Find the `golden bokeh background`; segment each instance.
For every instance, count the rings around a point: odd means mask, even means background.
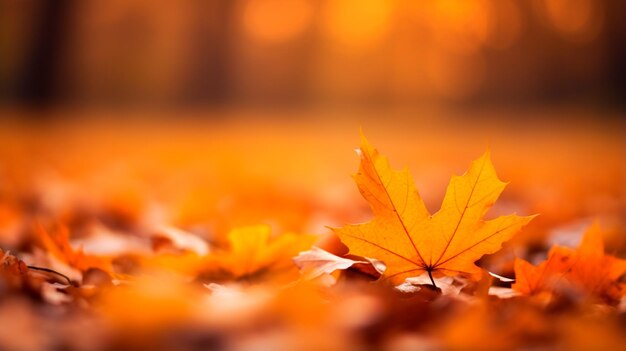
[[[621,15],[626,9],[622,2],[582,0],[441,0],[422,2],[398,0],[311,0],[135,1],[0,1],[0,75],[1,151],[5,241],[15,247],[33,215],[74,223],[79,233],[91,220],[122,229],[155,221],[218,238],[233,227],[267,222],[280,231],[327,233],[327,227],[367,219],[370,213],[348,176],[357,166],[353,152],[361,128],[397,166],[408,165],[431,211],[437,210],[450,174],[458,174],[489,146],[493,152],[495,165],[504,179],[513,181],[499,210],[542,214],[526,232],[525,240],[541,242],[565,227],[579,233],[592,219],[600,219],[610,228],[620,228],[626,215],[624,117],[626,33]],[[614,242],[620,248],[626,241],[616,235]]]
[[[623,3],[611,1],[575,0],[516,1],[512,0],[441,0],[422,2],[398,0],[233,0],[157,2],[137,0],[41,2],[2,0],[0,16],[0,84],[2,101],[8,103],[187,106],[241,106],[301,106],[372,105],[395,106],[501,103],[520,104],[583,101],[621,103],[624,87],[625,31],[621,15],[626,9]]]

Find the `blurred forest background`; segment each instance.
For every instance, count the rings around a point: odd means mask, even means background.
[[[623,109],[626,93],[626,2],[605,0],[552,0],[538,1],[488,0],[455,1],[367,0],[316,1],[310,0],[182,0],[178,1],[118,0],[102,1],[88,0],[0,0],[0,104],[6,106],[170,107],[293,107],[298,108],[350,106],[385,107],[498,105],[522,107],[541,105],[582,104]],[[621,113],[604,115],[622,117]]]
[[[79,203],[98,202],[94,190],[100,191],[104,208],[123,208],[123,213],[146,214],[155,201],[169,212],[163,221],[186,229],[211,222],[212,232],[222,233],[241,225],[273,223],[277,229],[323,233],[327,227],[367,219],[369,212],[348,176],[357,168],[353,151],[361,128],[381,151],[394,156],[395,165],[406,165],[413,170],[428,207],[437,209],[451,173],[458,174],[489,145],[503,180],[511,180],[517,185],[504,194],[509,206],[520,213],[542,213],[524,233],[544,239],[547,231],[582,220],[579,232],[593,219],[603,218],[609,228],[621,227],[626,219],[626,1],[567,0],[0,0],[0,182],[9,194],[40,192],[41,208],[71,203],[67,198],[85,190],[68,193],[68,184],[86,190],[93,198]],[[37,196],[29,195],[23,200],[29,209]],[[362,203],[356,212],[345,211],[355,203]],[[46,213],[69,213],[75,210],[46,210]]]

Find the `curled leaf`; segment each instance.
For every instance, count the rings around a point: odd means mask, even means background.
[[[313,247],[311,250],[300,252],[297,256],[293,258],[294,263],[297,265],[304,274],[307,279],[313,279],[325,274],[330,274],[338,270],[345,270],[356,264],[368,264],[368,261],[357,261],[350,259],[337,256],[317,247]]]

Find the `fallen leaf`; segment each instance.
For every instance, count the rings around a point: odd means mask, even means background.
[[[553,270],[550,265],[555,264],[553,260],[555,256],[550,253],[547,260],[542,262],[536,267],[529,262],[520,258],[515,259],[514,267],[516,279],[515,283],[511,284],[513,289],[525,295],[533,295],[537,293],[548,289],[548,285],[553,285],[549,282],[556,278],[555,273],[562,270]]]
[[[252,226],[237,228],[230,231],[227,237],[228,247],[220,250],[215,250],[207,255],[201,256],[191,252],[180,255],[173,255],[169,254],[143,259],[145,265],[160,268],[169,268],[186,274],[201,275],[204,279],[214,282],[226,279],[247,280],[254,280],[260,278],[274,279],[293,278],[297,277],[298,273],[297,267],[291,259],[300,252],[310,249],[317,237],[312,235],[288,233],[272,236],[270,227],[266,225]]]
[[[505,277],[489,271],[487,271],[488,275],[499,280],[501,282],[506,283],[510,283],[515,281],[515,279]]]
[[[466,282],[455,280],[455,278],[450,276],[445,276],[438,278],[433,278],[436,286],[440,289],[442,294],[449,295],[458,295],[465,286]],[[395,289],[405,293],[412,293],[421,290],[422,286],[425,285],[431,286],[432,282],[427,273],[421,275],[416,277],[410,277],[405,279],[404,283],[396,286]]]
[[[72,298],[68,295],[64,293],[59,290],[59,289],[67,286],[56,284],[46,282],[42,284],[41,294],[43,299],[49,303],[54,305],[58,305],[72,301]]]
[[[558,284],[565,281],[584,293],[601,299],[610,304],[617,304],[626,293],[626,289],[619,279],[626,271],[626,260],[621,259],[605,254],[602,233],[598,225],[594,224],[586,231],[580,244],[577,249],[554,246],[550,251],[546,260],[535,266],[522,259],[516,259],[515,264],[516,281],[511,287],[524,295],[533,295],[543,291],[554,292],[559,288]]]
[[[18,290],[29,290],[41,295],[46,300],[46,285],[54,284],[70,284],[69,278],[53,270],[45,268],[32,266],[27,265],[24,261],[13,255],[8,251],[0,250],[0,286]]]
[[[8,251],[4,251],[0,248],[0,277],[3,281],[3,284],[7,284],[9,287],[18,288],[22,286],[26,282],[28,278],[28,268],[26,264],[21,260],[14,256]]]
[[[296,253],[311,247],[316,238],[314,235],[299,235],[291,233],[286,233],[273,237],[271,235],[271,228],[266,225],[258,225],[256,226],[244,227],[235,229],[230,232],[228,236],[228,241],[230,244],[230,250],[217,255],[218,261],[221,266],[229,270],[236,276],[240,277],[252,275],[262,270],[267,269],[277,270],[294,267],[291,257]]]
[[[293,258],[294,263],[298,266],[303,273],[306,279],[313,279],[324,274],[330,274],[338,270],[344,270],[349,268],[356,264],[369,264],[369,261],[361,260],[358,261],[337,256],[317,247],[314,247],[310,250],[300,252],[297,256]]]
[[[452,177],[440,210],[434,216],[429,213],[416,188],[408,170],[396,171],[391,168],[386,157],[379,154],[362,135],[359,153],[361,160],[359,170],[354,179],[362,195],[369,203],[375,218],[366,223],[334,229],[342,241],[349,247],[352,254],[380,259],[386,264],[387,268],[382,278],[397,285],[403,282],[406,277],[419,276],[426,272],[431,277],[468,275],[477,281],[482,274],[480,268],[473,263],[483,256],[500,250],[502,242],[506,241],[531,220],[533,216],[522,217],[514,215],[502,216],[492,220],[484,221],[483,216],[496,201],[506,184],[498,179],[487,152],[472,164],[466,174]]]
[[[512,289],[513,288],[497,287],[490,287],[488,291],[488,295],[491,296],[495,296],[502,299],[506,299],[515,297],[521,295],[521,293]]]
[[[157,229],[153,237],[153,245],[154,247],[159,240],[163,240],[168,242],[177,249],[190,251],[200,255],[205,255],[209,253],[209,246],[207,242],[198,236],[177,228],[169,226],[163,226]]]
[[[44,229],[40,224],[35,227],[35,232],[43,246],[49,253],[57,259],[78,270],[84,273],[91,268],[96,268],[111,274],[113,273],[113,267],[110,259],[102,256],[89,255],[83,252],[82,248],[74,249],[69,242],[69,232],[66,227],[60,226],[56,231],[51,233]]]

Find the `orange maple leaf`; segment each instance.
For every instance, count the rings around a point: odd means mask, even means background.
[[[543,292],[553,292],[558,288],[558,284],[564,279],[582,292],[601,299],[609,303],[616,303],[626,292],[624,285],[617,280],[626,272],[626,260],[621,259],[605,254],[601,230],[598,225],[594,224],[586,231],[578,248],[574,250],[569,248],[554,246],[548,254],[548,258],[537,266],[534,266],[525,260],[517,258],[515,264],[516,283],[512,284],[512,288],[526,295],[531,295]]]
[[[53,233],[47,231],[40,225],[36,225],[35,230],[37,236],[45,249],[54,257],[72,267],[84,272],[91,268],[97,268],[109,273],[113,273],[113,269],[111,259],[104,257],[86,254],[83,252],[82,248],[74,249],[69,242],[69,232],[67,228],[63,226],[59,226],[58,230]]]
[[[375,218],[367,223],[342,227],[334,230],[343,242],[350,248],[350,252],[356,255],[375,258],[384,261],[387,267],[382,278],[398,284],[408,277],[428,273],[434,286],[433,276],[452,275],[468,275],[477,280],[481,278],[481,269],[473,263],[484,255],[495,252],[501,248],[501,244],[517,232],[533,218],[510,215],[486,221],[481,219],[499,196],[506,184],[498,179],[487,152],[472,164],[467,174],[452,177],[440,210],[434,216],[429,213],[416,188],[408,170],[398,171],[391,169],[387,157],[381,156],[361,134],[360,161],[359,170],[354,179],[362,195],[369,202]]]

